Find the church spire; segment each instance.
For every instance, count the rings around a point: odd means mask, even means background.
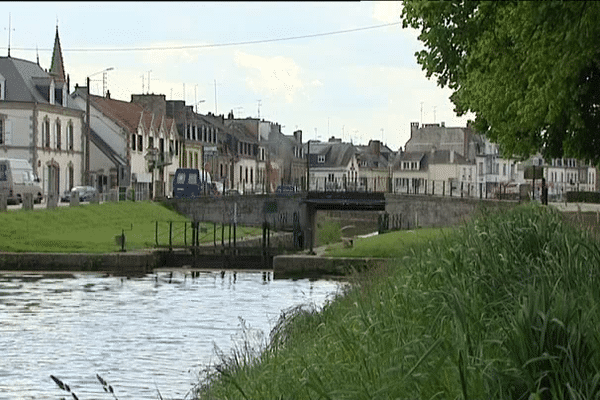
[[[66,80],[63,61],[62,52],[60,44],[58,29],[58,23],[56,29],[56,33],[53,52],[51,65],[49,73],[56,77],[57,81],[64,82]]]

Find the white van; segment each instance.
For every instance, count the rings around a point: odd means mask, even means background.
[[[7,202],[10,204],[17,204],[22,202],[24,193],[32,193],[34,201],[38,203],[43,200],[42,190],[39,184],[39,179],[35,174],[32,167],[27,160],[19,159],[0,158],[0,193],[7,194]]]

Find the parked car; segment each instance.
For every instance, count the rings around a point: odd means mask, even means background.
[[[0,192],[6,193],[7,199],[7,203],[14,204],[22,203],[24,193],[31,193],[35,203],[40,203],[43,197],[41,188],[39,185],[39,179],[35,174],[32,167],[27,160],[19,159],[0,158]]]
[[[189,168],[180,168],[176,170],[173,180],[173,198],[195,198],[205,194],[213,194],[213,189],[210,174],[207,172],[202,170]]]
[[[61,199],[62,202],[70,202],[70,196],[73,191],[77,191],[79,195],[79,201],[82,202],[87,201],[91,201],[98,193],[97,189],[91,186],[75,186],[69,191],[65,191]]]

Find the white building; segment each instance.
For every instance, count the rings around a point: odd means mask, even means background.
[[[310,141],[304,147],[304,152],[309,159],[309,190],[324,191],[360,190],[359,175],[359,168],[357,158],[357,152],[353,145],[349,143],[344,143],[339,139],[332,137],[328,142]]]
[[[48,73],[37,63],[10,57],[0,57],[0,157],[24,159],[30,162],[39,178],[45,196],[58,196],[74,186],[81,185],[83,181],[83,142],[84,112],[68,107],[69,79],[65,74],[57,26],[51,67]]]
[[[174,121],[163,114],[151,111],[139,104],[112,99],[108,91],[105,97],[90,95],[90,121],[91,131],[90,174],[93,185],[103,192],[119,188],[134,188],[136,198],[140,200],[172,194],[172,180],[179,163],[181,144],[178,138]],[[87,95],[87,89],[79,86],[71,96],[73,106],[85,110]]]

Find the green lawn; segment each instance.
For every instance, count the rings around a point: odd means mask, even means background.
[[[379,235],[363,238],[357,238],[353,239],[353,246],[349,248],[344,247],[344,243],[336,243],[328,246],[325,255],[337,257],[363,257],[392,258],[399,257],[405,252],[408,247],[442,237],[450,233],[451,228],[422,228],[413,230],[394,231]]]
[[[188,221],[186,233],[188,244],[191,240],[191,229],[188,219],[156,203],[148,202],[120,202],[116,203],[90,204],[74,207],[60,207],[50,210],[19,210],[0,213],[0,251],[15,252],[77,252],[102,253],[119,251],[120,247],[115,243],[115,236],[121,234],[123,229],[126,237],[127,250],[150,248],[155,246],[156,221],[159,221],[159,244],[168,245],[169,229],[169,221],[176,221],[173,225],[173,234],[176,243],[183,243],[184,237],[183,222]],[[214,238],[213,224],[201,225],[200,242],[212,242]],[[237,228],[237,238],[252,235],[260,235],[260,228]],[[221,228],[217,225],[217,241],[221,240]],[[224,236],[228,241],[228,228]]]

